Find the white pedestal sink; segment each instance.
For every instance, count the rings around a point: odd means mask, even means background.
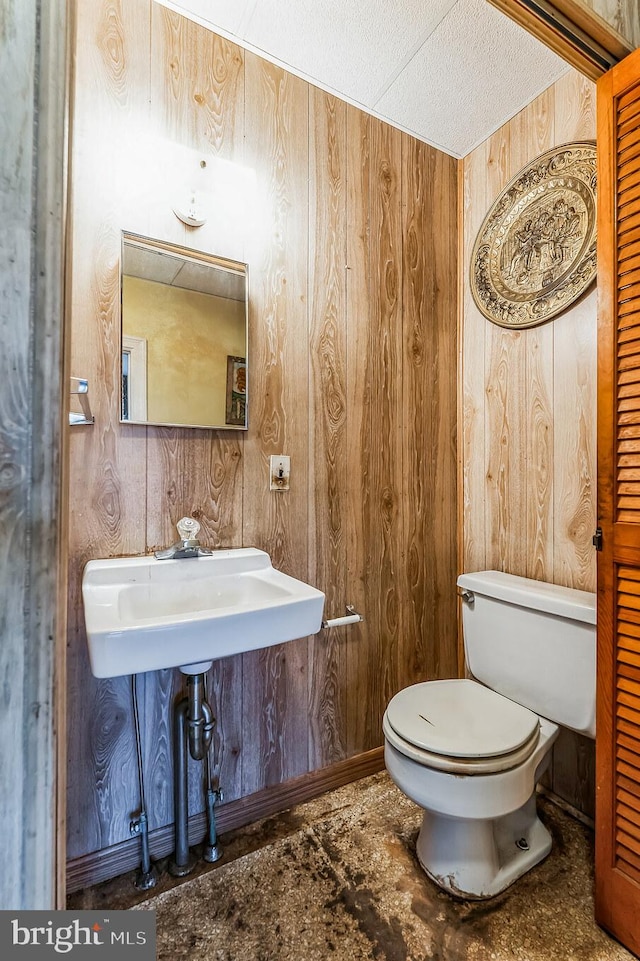
[[[85,566],[82,588],[91,670],[96,677],[105,678],[175,667],[193,675],[206,671],[214,659],[261,648],[316,633],[321,627],[325,597],[320,591],[273,568],[268,553],[254,548],[215,550],[211,555],[179,560],[159,560],[152,556],[92,560]]]

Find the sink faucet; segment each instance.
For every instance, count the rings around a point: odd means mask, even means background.
[[[184,517],[176,525],[180,539],[169,548],[155,552],[155,557],[160,560],[167,559],[181,559],[192,558],[200,556],[211,555],[214,551],[201,547],[197,535],[201,526],[194,518]]]

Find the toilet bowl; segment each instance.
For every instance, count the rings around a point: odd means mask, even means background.
[[[500,893],[551,851],[551,836],[537,816],[535,789],[548,763],[560,723],[593,737],[595,732],[595,595],[496,572],[481,572],[458,579],[466,595],[463,620],[467,665],[473,678],[423,682],[396,693],[383,717],[386,768],[396,785],[425,812],[417,843],[418,861],[435,883],[452,894],[468,898],[488,898]]]

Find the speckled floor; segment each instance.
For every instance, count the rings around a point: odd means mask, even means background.
[[[488,902],[457,901],[440,891],[424,874],[415,859],[415,842],[421,819],[420,810],[400,793],[383,772],[221,839],[226,851],[223,862],[179,884],[164,875],[152,898],[135,892],[128,878],[73,895],[70,907],[153,908],[157,911],[157,961],[318,961],[365,961],[629,961],[634,958],[593,922],[592,877],[592,831],[543,798],[539,799],[541,816],[553,834],[554,846],[549,858],[501,895]]]

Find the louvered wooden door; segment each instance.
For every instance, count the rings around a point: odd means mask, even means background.
[[[598,691],[596,757],[597,781],[596,818],[596,919],[636,954],[640,954],[640,51],[635,52],[598,82],[598,273],[599,295],[598,395],[598,510],[604,546],[598,562]]]

